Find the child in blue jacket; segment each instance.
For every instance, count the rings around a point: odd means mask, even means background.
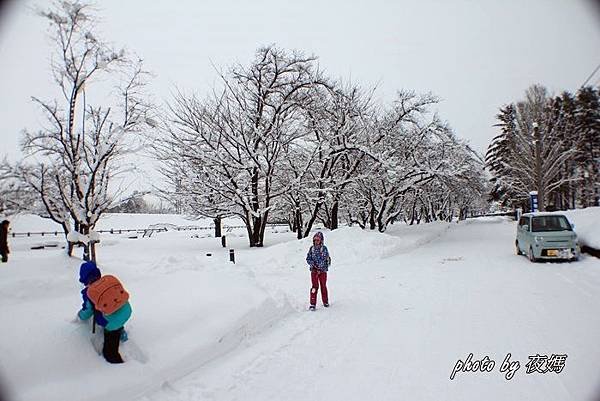
[[[324,238],[322,232],[317,232],[313,237],[313,244],[310,248],[307,255],[306,260],[309,266],[311,273],[312,287],[310,293],[310,310],[315,310],[316,306],[317,293],[320,285],[321,288],[321,294],[324,307],[329,307],[328,297],[328,293],[326,285],[328,268],[332,262],[327,248],[324,244]]]
[[[83,301],[82,306],[78,313],[79,320],[87,320],[94,315],[95,323],[104,328],[104,332],[103,357],[110,363],[124,363],[119,351],[119,346],[121,338],[126,341],[126,333],[124,330],[124,325],[131,315],[132,311],[129,301],[119,309],[110,315],[106,315],[96,309],[86,293],[89,285],[98,280],[101,276],[101,272],[93,261],[89,261],[82,264],[80,268],[79,281],[86,286],[81,292]]]

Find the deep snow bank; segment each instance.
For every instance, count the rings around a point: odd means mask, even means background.
[[[424,244],[434,240],[452,227],[452,223],[439,222],[415,226],[409,226],[402,224],[392,226],[384,234],[377,231],[364,230],[357,227],[341,227],[335,231],[321,230],[324,234],[324,243],[328,247],[332,260],[332,266],[333,270],[340,265],[359,263],[366,263],[367,267],[369,261],[390,257],[400,253],[409,252]],[[254,255],[254,264],[271,266],[276,269],[295,268],[308,269],[305,258],[309,248],[312,244],[312,234],[320,230],[313,230],[310,236],[301,240],[295,240],[274,245],[266,249],[264,253]]]
[[[29,250],[27,238],[10,239],[12,251],[10,262],[0,268],[0,319],[6,323],[0,341],[0,374],[7,379],[16,400],[98,400],[117,395],[122,399],[132,399],[174,381],[232,350],[290,315],[305,310],[308,290],[305,256],[312,239],[295,240],[293,233],[268,233],[265,249],[249,249],[242,231],[228,233],[228,245],[237,249],[238,264],[228,263],[228,250],[221,247],[220,240],[212,238],[193,238],[190,232],[159,233],[151,238],[132,240],[122,236],[103,234],[98,250],[99,265],[103,272],[118,275],[129,290],[134,313],[127,327],[131,340],[121,348],[127,363],[121,366],[109,366],[92,350],[90,324],[73,321],[81,303],[77,275],[80,259],[65,257],[63,249]],[[430,225],[416,236],[399,228],[390,231],[393,235],[367,231],[354,227],[346,227],[324,234],[334,257],[333,266],[341,272],[348,266],[361,262],[367,270],[373,261],[407,250],[446,229],[447,225]],[[39,217],[22,216],[22,227],[39,230]],[[113,224],[134,224],[125,215],[117,215]],[[135,216],[139,225],[145,216]]]
[[[90,322],[77,322],[73,320],[81,302],[77,271],[81,261],[64,255],[60,249],[36,251],[14,247],[8,264],[0,266],[0,319],[4,322],[0,344],[0,373],[12,390],[14,400],[102,400],[107,398],[129,400],[177,379],[233,349],[242,342],[288,314],[291,309],[285,302],[276,302],[247,274],[228,262],[226,252],[214,238],[192,239],[188,233],[168,232],[149,239],[130,240],[112,236],[102,242],[99,248],[99,264],[103,272],[117,274],[130,292],[133,316],[126,326],[131,340],[123,344],[122,351],[127,363],[120,366],[107,365],[95,352],[90,341],[92,336]],[[208,251],[214,256],[206,257]]]
[[[591,208],[564,211],[566,212],[560,212],[565,214],[571,222],[575,224],[575,230],[580,240],[580,244],[584,244],[600,250],[600,207],[589,207]]]

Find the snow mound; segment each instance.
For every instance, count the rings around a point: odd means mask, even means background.
[[[581,245],[587,245],[600,250],[600,207],[588,207],[590,208],[573,210],[561,212],[567,216],[571,223],[575,223],[575,231],[577,234]]]
[[[74,318],[81,304],[78,270],[82,260],[69,258],[59,249],[44,251],[20,250],[12,252],[10,261],[0,269],[0,315],[5,323],[0,341],[0,375],[13,390],[13,400],[102,400],[112,398],[131,400],[183,376],[212,360],[227,353],[294,311],[285,298],[274,299],[247,274],[242,274],[229,262],[215,239],[196,240],[183,237],[184,233],[162,233],[160,238],[132,242],[126,239],[116,239],[109,248],[99,247],[99,266],[103,273],[117,275],[130,293],[133,314],[126,326],[130,339],[121,347],[126,364],[117,366],[107,364],[95,351],[92,341],[102,343],[101,328],[93,337],[90,322],[81,322]],[[202,247],[213,250],[214,256],[210,258],[203,257]]]

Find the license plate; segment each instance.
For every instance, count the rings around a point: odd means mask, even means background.
[[[547,255],[550,256],[554,257],[558,256],[558,250],[552,249],[548,250],[547,251]]]

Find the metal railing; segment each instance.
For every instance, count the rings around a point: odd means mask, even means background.
[[[133,232],[140,233],[144,233],[150,231],[159,232],[168,230],[165,228],[158,228],[156,229],[118,229],[100,230],[96,230],[96,232],[101,233],[120,234]],[[64,235],[64,231],[53,231],[49,232],[13,232],[8,234],[14,238],[18,237],[45,236],[53,236]]]
[[[504,216],[515,217],[516,215],[516,211],[508,211],[506,212],[485,213],[479,214],[471,214],[465,217],[468,219],[471,218],[485,217]]]
[[[95,232],[100,233],[116,234],[131,233],[133,232],[141,234],[147,234],[151,231],[150,235],[155,232],[180,231],[210,230],[214,230],[215,226],[178,226],[168,228],[164,227],[156,228],[119,229],[95,230]],[[53,236],[64,235],[64,231],[32,231],[30,232],[12,232],[8,234],[13,238],[19,237],[46,236]],[[241,225],[231,226],[227,225],[223,225],[221,230],[230,231],[234,229],[243,229],[247,227]],[[279,226],[283,226],[287,227],[289,225],[278,223],[276,224],[268,224],[267,226],[274,228]]]

